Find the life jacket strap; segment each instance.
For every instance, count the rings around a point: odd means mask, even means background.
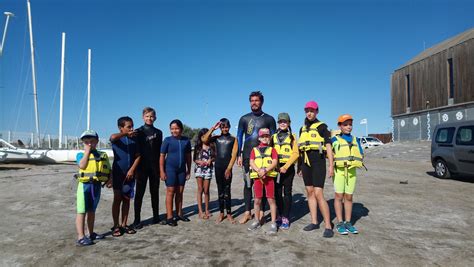
[[[362,161],[362,158],[353,156],[348,156],[350,157],[335,157],[334,160],[337,161]]]

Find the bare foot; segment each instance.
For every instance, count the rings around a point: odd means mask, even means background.
[[[248,212],[246,212],[239,221],[240,224],[244,224],[248,222],[251,218],[251,214]]]
[[[199,212],[199,217],[198,215],[199,219],[204,219],[204,214],[201,212]]]
[[[212,214],[208,211],[205,212],[205,213],[208,218],[212,217]]]
[[[227,214],[227,219],[231,224],[235,224],[236,222],[232,216],[231,214]]]
[[[202,219],[206,220],[210,218],[205,214],[202,216]]]
[[[217,224],[221,223],[224,219],[224,214],[222,213],[221,212],[216,220],[216,224]]]

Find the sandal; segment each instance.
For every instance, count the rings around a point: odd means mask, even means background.
[[[90,234],[90,238],[92,241],[96,240],[100,240],[105,238],[105,235],[101,234],[98,234],[94,232]]]
[[[186,217],[178,215],[175,219],[176,221],[179,220],[180,220],[184,222],[190,222],[190,219]]]
[[[123,231],[122,227],[114,227],[112,234],[112,236],[117,237],[122,236],[124,232]]]
[[[173,227],[177,226],[177,224],[176,220],[172,219],[167,219],[166,222],[166,224]]]
[[[76,246],[82,247],[83,246],[89,246],[94,244],[89,238],[85,237],[83,237],[83,238],[76,241]]]
[[[126,227],[123,227],[124,232],[128,234],[135,234],[136,232],[137,231],[132,228],[128,226],[124,226]]]

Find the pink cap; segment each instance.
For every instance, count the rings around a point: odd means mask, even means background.
[[[309,108],[317,110],[318,109],[318,105],[315,101],[311,100],[312,101],[307,102],[304,108],[306,109]]]
[[[259,137],[267,135],[270,135],[270,132],[268,128],[261,128],[260,130],[259,128],[258,135]]]

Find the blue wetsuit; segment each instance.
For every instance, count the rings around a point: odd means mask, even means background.
[[[175,137],[171,136],[165,138],[161,147],[161,154],[166,154],[165,167],[167,178],[165,181],[167,187],[184,186],[186,179],[186,154],[191,153],[191,144],[189,138],[183,136],[179,139]]]
[[[127,184],[132,190],[127,192],[123,192],[127,197],[133,198],[133,190],[135,183],[135,179],[130,180],[132,181],[125,182],[125,180],[127,173],[132,166],[139,152],[139,148],[135,138],[130,138],[126,136],[112,142],[112,148],[114,155],[114,159],[112,167],[113,179],[113,189],[122,191],[123,185]]]

